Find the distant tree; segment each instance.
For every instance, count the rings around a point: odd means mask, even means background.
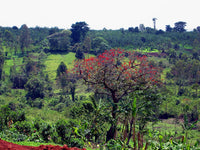
[[[70,93],[72,97],[72,101],[74,102],[75,100],[76,88],[76,84],[74,83],[70,83],[69,85],[70,89]]]
[[[7,30],[6,30],[4,34],[6,41],[6,42],[11,43],[9,42],[14,42],[14,38],[12,32]]]
[[[173,29],[170,25],[166,25],[166,32],[171,32]]]
[[[64,31],[54,33],[47,37],[49,41],[50,45],[50,50],[55,52],[58,51],[63,51],[67,52],[70,48],[71,42],[71,37],[70,39],[71,33],[71,31],[67,30],[62,30]]]
[[[45,94],[45,81],[41,79],[42,78],[38,76],[34,76],[30,79],[29,79],[25,86],[26,91],[27,89],[27,93],[26,95],[27,99],[32,98],[30,99],[35,100],[37,98],[44,98]]]
[[[71,37],[70,39],[71,33],[71,31],[69,30],[64,30],[60,33],[60,37],[58,37],[59,50],[67,51],[70,49],[71,41]]]
[[[68,83],[69,81],[67,79],[68,76],[67,71],[67,67],[65,63],[63,62],[61,62],[57,69],[57,81],[58,85],[62,88],[63,95],[67,95],[65,94],[68,93]]]
[[[151,34],[156,32],[155,31],[153,28],[147,27],[146,28],[146,32]]]
[[[193,52],[192,55],[192,59],[194,59],[199,60],[199,56],[198,52]]]
[[[3,50],[1,46],[0,47],[0,80],[2,80],[3,68],[5,59],[4,56]]]
[[[198,83],[196,83],[192,85],[192,89],[196,90],[195,91],[195,95],[197,98],[198,94],[198,91],[199,87],[200,87]]]
[[[153,18],[152,20],[154,25],[154,30],[156,30],[156,22],[157,18]]]
[[[128,30],[130,32],[134,32],[134,28],[133,27],[129,27]]]
[[[175,50],[179,50],[180,48],[181,47],[177,44],[175,44],[174,47]]]
[[[135,27],[134,32],[137,33],[139,32],[139,28],[137,27]]]
[[[4,45],[7,47],[5,52],[6,54],[5,55],[6,57],[10,49],[11,54],[13,52],[11,51],[17,44],[16,45],[17,41],[17,40],[14,36],[14,32],[10,31],[12,30],[6,29],[4,32],[4,37],[3,35],[5,43]]]
[[[121,33],[124,34],[125,33],[125,29],[124,28],[120,28]]]
[[[17,26],[13,26],[12,29],[17,30],[18,30],[18,27]]]
[[[175,23],[174,31],[179,32],[185,32],[186,30],[185,31],[186,22],[180,21]]]
[[[86,37],[83,42],[83,48],[84,52],[85,52],[89,53],[91,49],[91,38],[90,37]]]
[[[160,29],[161,30],[157,30],[156,32],[156,35],[163,34],[164,34],[164,31]]]
[[[49,39],[50,46],[50,50],[57,50],[59,46],[58,44],[58,40],[56,39]]]
[[[197,29],[198,32],[200,32],[200,26],[198,26]]]
[[[94,52],[95,50],[95,54],[102,53],[106,50],[111,48],[109,47],[111,46],[109,46],[107,41],[102,37],[95,37],[92,41],[92,48]]]
[[[27,26],[27,24],[26,26],[25,24],[21,26],[20,31],[21,32],[20,37],[20,45],[22,52],[23,55],[24,53],[24,49],[29,47],[29,46],[31,43],[31,39],[29,30]]]
[[[171,63],[175,63],[177,59],[177,55],[175,50],[173,49],[168,52],[169,58],[169,62]]]
[[[66,64],[62,61],[58,67],[57,70],[57,77],[59,77],[59,76],[64,74],[65,75],[66,75],[67,69],[67,68]]]
[[[72,31],[71,37],[72,39],[74,44],[79,42],[83,41],[86,35],[86,34],[89,30],[88,24],[84,22],[77,22],[74,24],[72,24],[71,29],[71,33]]]
[[[200,39],[199,38],[195,38],[192,44],[194,50],[198,51],[200,46]]]
[[[141,40],[144,44],[146,42],[146,38],[145,37],[141,37]]]
[[[82,47],[81,49],[82,45],[79,45],[77,48],[75,56],[78,60],[83,59],[85,58],[84,53],[82,51]]]
[[[15,63],[14,65],[10,67],[10,76],[9,77],[12,83],[13,83],[12,87],[15,88],[24,88],[24,84],[25,85],[27,81],[27,77],[23,74],[23,76],[17,73],[16,67]]]
[[[49,35],[51,35],[57,32],[59,32],[59,29],[56,27],[52,28],[50,28],[49,33]]]
[[[40,69],[36,67],[36,61],[35,63],[32,59],[28,58],[24,58],[25,60],[25,65],[23,69],[25,70],[23,70],[27,77],[30,77],[32,75],[36,75],[39,70],[37,69]]]

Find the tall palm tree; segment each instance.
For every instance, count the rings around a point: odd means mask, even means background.
[[[153,19],[154,29],[155,31],[156,29],[156,22],[157,18],[153,18],[152,21]]]

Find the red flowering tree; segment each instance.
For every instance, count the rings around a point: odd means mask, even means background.
[[[149,66],[148,61],[146,56],[144,55],[139,56],[132,52],[125,52],[124,50],[116,49],[110,49],[112,50],[106,51],[97,57],[90,57],[89,59],[85,59],[81,61],[76,62],[75,65],[76,73],[88,84],[99,93],[109,95],[112,99],[114,104],[112,108],[112,115],[113,119],[117,119],[116,117],[117,105],[120,100],[129,93],[133,92],[137,90],[143,90],[149,88],[158,82],[159,74],[156,68]],[[113,124],[107,134],[107,141],[114,138],[116,130],[116,124]]]

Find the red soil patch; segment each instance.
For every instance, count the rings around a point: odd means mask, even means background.
[[[81,149],[74,147],[75,148],[70,148],[66,145],[62,146],[64,147],[58,146],[46,145],[42,145],[37,147],[31,146],[24,146],[16,144],[10,143],[12,142],[7,142],[0,139],[0,150],[86,150],[85,148]]]

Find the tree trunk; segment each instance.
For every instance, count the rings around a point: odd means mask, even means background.
[[[110,140],[115,138],[117,125],[117,120],[116,113],[118,106],[117,105],[118,101],[114,101],[114,105],[112,109],[112,117],[114,121],[111,126],[109,130],[107,132],[106,138],[106,142],[108,142]]]
[[[133,126],[134,120],[133,116],[130,123],[130,129],[127,142],[126,145],[130,145],[129,144],[132,134]]]
[[[70,93],[71,91],[72,101],[75,102],[75,92],[76,88],[73,84],[70,90],[71,90]]]

